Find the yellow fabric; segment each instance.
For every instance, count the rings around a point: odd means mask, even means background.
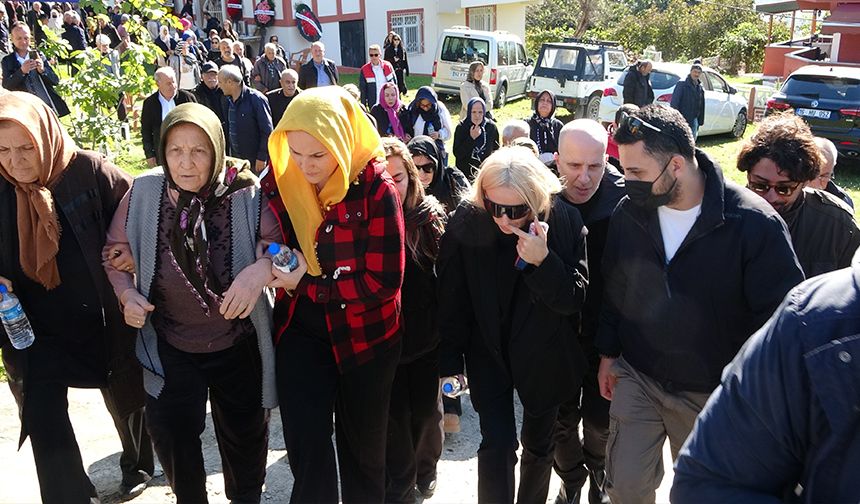
[[[314,276],[322,275],[315,250],[316,233],[323,220],[323,212],[327,208],[342,201],[346,194],[350,183],[356,179],[368,163],[375,158],[384,159],[384,152],[379,134],[354,98],[340,86],[326,86],[304,90],[294,98],[283,117],[269,138],[269,155],[281,197],[289,215],[301,249],[308,265],[308,273]],[[291,131],[304,131],[322,143],[338,162],[338,167],[318,194],[315,186],[308,182],[290,155],[287,134]]]

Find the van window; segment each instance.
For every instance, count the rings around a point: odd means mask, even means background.
[[[712,89],[719,92],[728,93],[728,84],[718,75],[714,73],[710,72],[706,72],[709,81]]]
[[[609,66],[612,71],[621,71],[625,69],[627,65],[627,61],[625,55],[621,52],[607,51],[607,59]]]
[[[517,43],[516,42],[517,56],[517,62],[518,64],[527,65],[527,59],[524,48],[521,44]]]
[[[446,36],[442,46],[441,59],[447,62],[456,62],[469,63],[476,60],[481,60],[486,66],[489,60],[489,41],[458,36]],[[503,44],[499,43],[500,51]]]
[[[542,68],[571,71],[575,71],[577,66],[580,50],[576,48],[567,48],[547,47],[544,52],[539,66]]]

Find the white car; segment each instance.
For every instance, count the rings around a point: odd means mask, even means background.
[[[698,136],[729,133],[736,138],[743,136],[747,125],[747,100],[742,96],[715,70],[705,67],[701,79],[705,94],[705,122],[699,127]],[[678,82],[687,78],[691,65],[682,63],[667,63],[655,62],[650,77],[656,103],[669,106],[675,86]],[[601,100],[599,116],[601,121],[609,123],[614,121],[616,111],[623,103],[623,82],[629,69],[623,72],[612,86],[605,89]]]

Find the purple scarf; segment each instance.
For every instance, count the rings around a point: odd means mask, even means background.
[[[392,130],[397,137],[402,140],[405,138],[405,134],[397,113],[401,109],[402,105],[399,98],[399,90],[394,105],[389,107],[385,100],[384,95],[385,90],[390,87],[397,90],[397,85],[393,82],[386,82],[382,87],[379,94],[379,100],[378,102],[382,108],[386,111]]]

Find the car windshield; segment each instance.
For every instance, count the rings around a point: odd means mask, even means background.
[[[680,77],[674,74],[653,70],[652,71],[649,78],[653,89],[658,90],[668,89],[676,85],[680,78]],[[623,86],[623,83],[629,69],[621,74],[617,82],[618,86]]]
[[[785,83],[781,91],[787,95],[798,95],[810,98],[846,101],[856,103],[860,102],[860,80],[856,79],[825,76],[805,75],[797,75],[789,78]]]
[[[489,46],[489,41],[458,36],[447,36],[443,43],[441,59],[447,62],[454,62],[469,63],[476,60],[481,60],[485,65],[488,64]]]
[[[575,48],[546,47],[542,56],[539,68],[553,69],[557,70],[576,71],[580,50]]]

